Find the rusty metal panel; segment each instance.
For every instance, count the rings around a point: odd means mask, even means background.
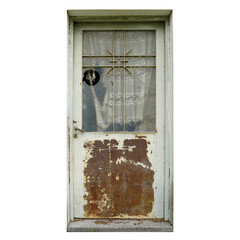
[[[152,212],[154,197],[153,184],[154,176],[154,172],[151,168],[152,165],[147,156],[147,147],[150,142],[145,139],[124,139],[122,147],[119,147],[119,142],[115,139],[103,140],[88,141],[84,143],[84,148],[89,151],[91,156],[86,161],[84,170],[85,182],[84,186],[86,191],[84,197],[87,202],[84,206],[84,217],[111,217],[134,216],[146,216]]]
[[[153,134],[140,135],[130,134],[95,134],[87,133],[82,139],[81,143],[83,151],[81,155],[81,165],[76,165],[76,175],[82,175],[78,180],[81,184],[76,204],[76,212],[80,212],[77,216],[87,218],[152,218],[156,217],[160,207],[159,200],[160,193],[159,180],[155,173],[157,169],[156,158],[156,136]]]

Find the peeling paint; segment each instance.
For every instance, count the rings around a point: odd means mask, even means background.
[[[138,135],[136,133],[135,137],[140,139],[145,138],[146,138],[146,136]]]
[[[84,206],[84,216],[92,218],[123,217],[133,217],[148,216],[152,211],[154,199],[153,183],[154,179],[154,171],[151,169],[152,165],[147,156],[148,148],[148,140],[141,138],[137,138],[135,139],[125,139],[122,144],[118,141],[114,139],[89,141],[84,141],[84,146],[86,153],[84,172],[85,182],[85,193],[84,198],[86,203]]]

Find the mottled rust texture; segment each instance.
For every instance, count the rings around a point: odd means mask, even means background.
[[[84,213],[85,217],[116,217],[139,216],[147,216],[152,210],[154,198],[154,194],[152,186],[154,178],[154,172],[151,168],[151,164],[147,156],[147,149],[148,143],[145,139],[139,138],[141,139],[128,139],[124,140],[123,147],[119,148],[119,142],[115,139],[100,141],[102,140],[90,141],[84,143],[84,147],[90,154],[90,158],[85,160],[86,167],[84,168],[85,184],[85,189],[86,193],[84,197],[87,203],[84,207]]]

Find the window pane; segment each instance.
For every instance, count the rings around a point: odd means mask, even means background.
[[[137,132],[146,131],[155,131],[156,114],[155,109],[156,95],[155,88],[156,90],[155,45],[155,31],[84,31],[83,50],[83,130],[87,132],[98,132],[107,131],[111,132],[126,131],[133,131]]]

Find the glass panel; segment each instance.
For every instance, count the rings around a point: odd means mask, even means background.
[[[109,49],[112,53],[112,47],[113,43],[112,38],[113,33],[110,31],[84,31],[83,36],[83,55],[110,55],[106,49]]]
[[[128,49],[132,49],[129,55],[155,55],[156,51],[155,36],[155,31],[126,31],[126,48]]]
[[[83,67],[88,66],[108,66],[110,65],[111,67],[112,63],[109,61],[113,59],[112,58],[106,57],[84,57],[83,60]]]
[[[112,119],[113,115],[113,101],[111,97],[112,96],[113,88],[112,75],[105,74],[110,70],[106,68],[96,68],[95,70],[99,73],[100,77],[100,81],[96,85],[92,86],[87,85],[84,81],[83,86],[83,107],[82,111],[83,115],[83,125],[82,127],[85,132],[91,132],[106,131],[106,130],[110,131],[114,130],[112,124],[109,124],[109,119]],[[88,69],[83,69],[84,72]]]
[[[114,131],[124,131],[124,88],[123,83],[124,79],[123,78],[124,75],[123,70],[124,72],[123,68],[119,68],[121,69],[116,69],[114,72],[114,124],[113,122],[114,127]]]
[[[128,61],[127,64],[127,65],[134,66],[148,66],[155,67],[155,57],[128,57],[124,58]]]
[[[111,58],[107,57],[84,57],[83,60],[83,67],[95,66],[99,66],[106,67],[112,66],[112,56]],[[126,66],[148,66],[155,67],[155,57],[125,57]],[[120,57],[122,56],[118,57],[115,57],[115,67],[119,66],[124,66],[124,57]]]
[[[124,32],[122,31],[115,31],[114,38],[115,42],[114,40],[114,54],[115,56],[119,56],[123,55],[124,51]]]
[[[155,103],[156,101],[156,79],[155,56],[155,31],[84,31],[83,52],[83,122],[82,129],[87,132],[102,132],[107,131],[109,132],[128,131],[132,132],[155,131],[156,109]]]

